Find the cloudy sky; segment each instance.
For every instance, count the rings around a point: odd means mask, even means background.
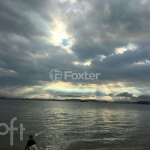
[[[0,2],[0,96],[12,97],[45,98],[54,98],[58,99],[75,98],[82,98],[110,100],[118,100],[127,99],[125,100],[141,99],[148,100],[150,93],[149,89],[150,85],[150,1],[146,0],[23,0],[4,0]],[[74,73],[84,73],[85,71],[89,73],[102,73],[97,80],[74,80],[70,79],[66,80],[62,78],[59,82],[50,81],[49,73],[53,68],[63,71],[71,71]]]

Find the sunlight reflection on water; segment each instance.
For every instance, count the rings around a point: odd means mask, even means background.
[[[69,102],[55,102],[25,101],[17,102],[19,101],[13,101],[9,102],[1,101],[0,112],[4,114],[3,116],[0,116],[1,121],[8,122],[10,118],[14,116],[18,117],[19,123],[23,123],[26,129],[24,136],[24,141],[18,143],[17,137],[15,140],[15,145],[11,149],[15,150],[25,145],[28,138],[28,135],[32,133],[35,134],[35,138],[39,150],[75,150],[94,149],[92,150],[101,149],[105,150],[120,149],[139,149],[144,150],[149,148],[150,131],[149,127],[150,123],[150,112],[149,110],[150,106],[144,105],[140,105],[112,104],[91,103]],[[3,144],[3,149],[10,149],[8,142],[4,142],[8,140],[9,136],[5,136],[0,140],[7,144]],[[9,108],[9,112],[5,110],[10,106],[10,102],[12,107]],[[17,108],[21,105],[21,109]]]

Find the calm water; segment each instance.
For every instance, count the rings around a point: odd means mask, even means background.
[[[23,150],[25,146],[28,139],[28,134],[33,134],[36,136],[35,138],[39,150],[150,150],[150,105],[122,104],[106,104],[97,103],[67,102],[52,102],[30,101],[4,100],[0,100],[0,122],[9,124],[10,120],[14,117],[18,119],[15,123],[15,127],[19,127],[20,122],[21,124],[22,122],[26,130],[24,133],[24,140],[22,141],[19,140],[19,132],[14,131],[14,146],[11,147],[9,141],[10,135],[0,136],[0,150]],[[2,126],[0,130],[4,130]]]

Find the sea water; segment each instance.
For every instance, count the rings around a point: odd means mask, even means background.
[[[126,104],[107,103],[85,102],[70,102],[48,101],[41,101],[19,100],[0,100],[0,123],[4,123],[10,126],[10,122],[12,118],[17,117],[17,119],[14,123],[14,127],[18,127],[18,131],[14,131],[13,146],[10,146],[10,134],[0,135],[0,150],[19,150],[24,149],[30,134],[34,134],[34,138],[37,143],[38,150],[150,150],[150,105]],[[23,141],[20,141],[20,124],[22,124],[25,129],[23,133]],[[0,133],[5,131],[4,127],[0,127]]]

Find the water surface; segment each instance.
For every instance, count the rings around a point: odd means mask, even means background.
[[[0,100],[0,122],[9,124],[11,119],[14,117],[17,117],[17,121],[15,123],[15,127],[19,127],[22,122],[25,128],[24,136],[24,140],[22,141],[19,140],[19,132],[14,132],[14,146],[10,146],[10,135],[0,136],[0,149],[5,150],[20,150],[24,148],[28,139],[29,134],[34,134],[37,145],[39,150],[150,150],[150,105],[126,104],[100,103],[84,102],[61,102],[55,101],[51,102],[47,101],[40,101],[6,100]],[[4,130],[1,126],[0,131]]]

